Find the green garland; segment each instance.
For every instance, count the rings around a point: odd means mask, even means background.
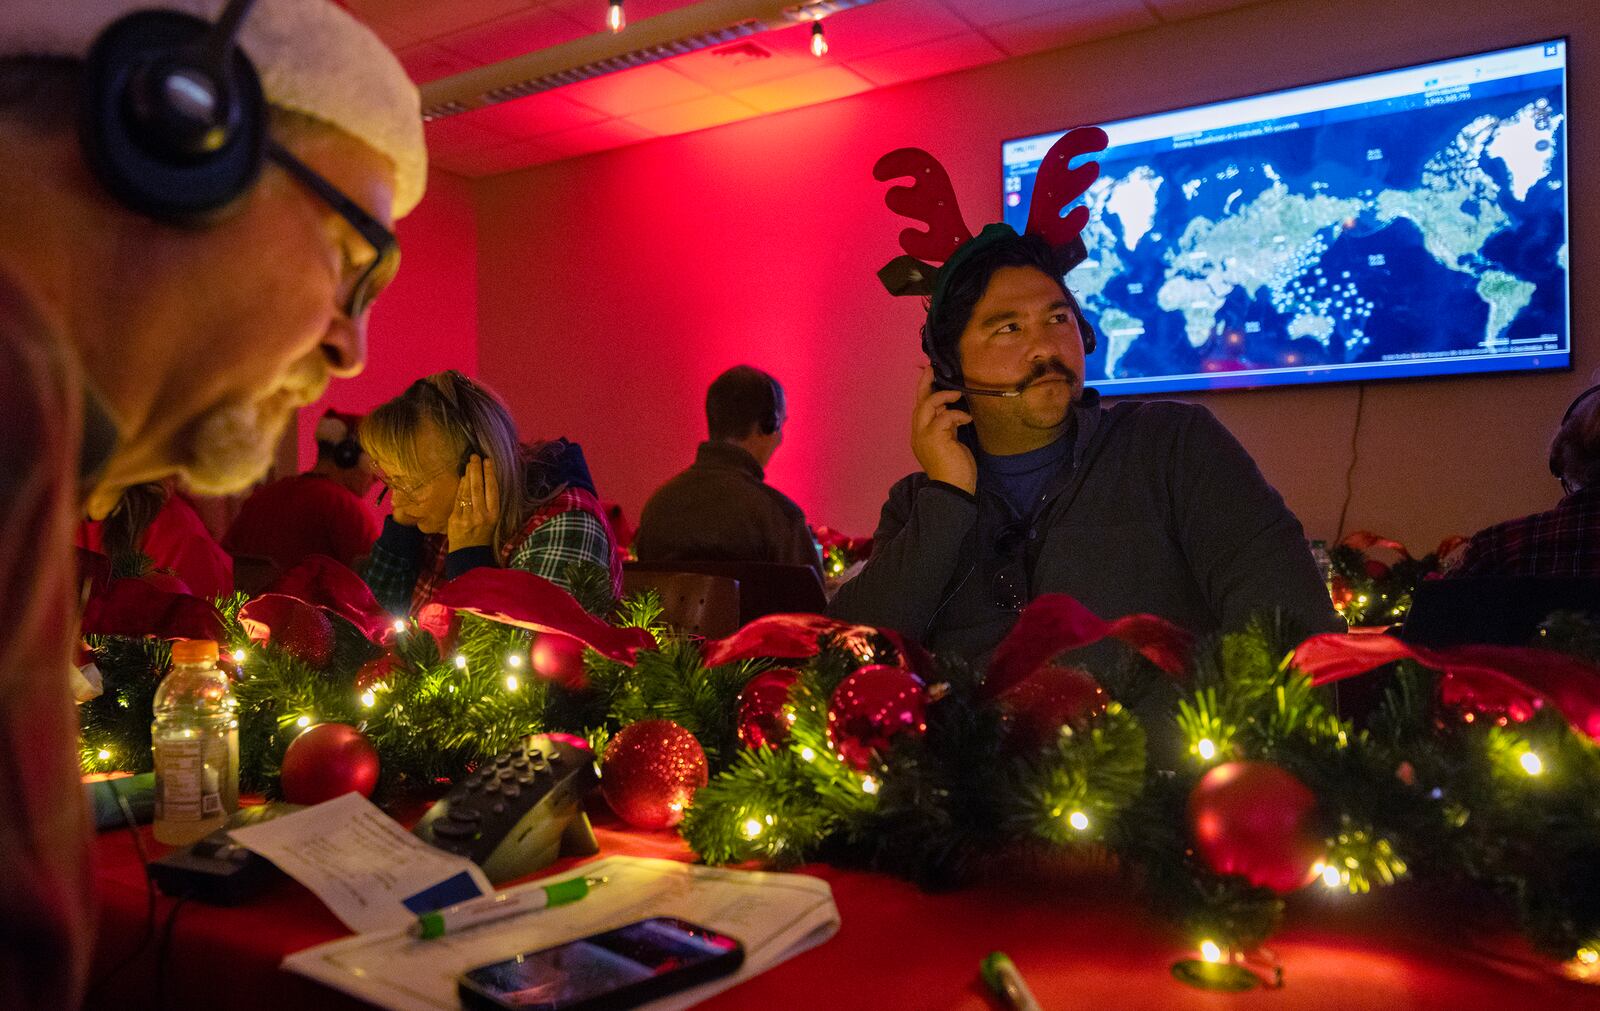
[[[1368,570],[1369,558],[1366,551],[1340,543],[1329,550],[1333,578],[1331,591],[1336,608],[1350,626],[1388,626],[1403,622],[1409,613],[1415,591],[1423,581],[1440,571],[1442,561],[1436,552],[1417,558],[1401,557],[1389,565],[1380,565],[1376,575]]]
[[[1146,716],[1163,687],[1155,668],[1131,652],[1097,678],[1112,699],[1104,712],[1067,727],[1032,750],[1018,748],[1003,709],[982,694],[982,677],[960,660],[937,659],[923,735],[905,735],[864,774],[843,763],[829,740],[827,710],[834,688],[863,661],[847,648],[824,641],[790,692],[791,733],[782,746],[747,750],[737,739],[737,695],[770,662],[746,661],[706,669],[696,644],[665,627],[658,598],[651,592],[621,602],[614,621],[650,630],[661,644],[630,668],[587,651],[587,688],[571,690],[525,669],[530,633],[467,616],[448,655],[433,636],[409,624],[398,637],[393,670],[378,684],[357,683],[361,668],[381,652],[339,621],[333,661],[319,671],[275,647],[251,644],[236,619],[242,598],[221,602],[231,651],[238,651],[243,788],[272,792],[283,749],[305,723],[333,721],[358,725],[381,755],[380,801],[455,778],[527,733],[558,730],[584,735],[602,748],[610,733],[641,719],[671,719],[696,734],[713,770],[679,830],[707,863],[756,861],[781,868],[816,859],[899,874],[931,888],[961,885],[1001,861],[1029,853],[1095,867],[1111,856],[1162,913],[1223,951],[1246,952],[1273,934],[1284,912],[1280,896],[1205,868],[1191,850],[1185,811],[1194,784],[1213,764],[1238,758],[1277,763],[1314,792],[1328,849],[1316,887],[1360,893],[1410,876],[1446,883],[1472,882],[1504,897],[1533,943],[1555,958],[1600,961],[1600,748],[1550,712],[1513,726],[1439,711],[1434,674],[1401,662],[1382,704],[1364,729],[1336,715],[1330,695],[1287,662],[1299,636],[1271,617],[1202,645],[1171,706],[1185,754],[1176,772],[1159,772],[1147,759]],[[83,770],[148,769],[150,700],[169,651],[156,641],[101,638],[91,642],[107,691],[81,708]],[[1583,655],[1600,654],[1600,632],[1583,619],[1560,615],[1545,626],[1544,642]]]

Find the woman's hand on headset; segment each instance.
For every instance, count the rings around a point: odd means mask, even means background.
[[[929,366],[923,369],[919,382],[912,422],[912,447],[919,464],[931,479],[946,483],[975,495],[977,482],[977,465],[971,450],[956,438],[959,427],[972,421],[971,415],[952,406],[963,396],[957,391],[935,389],[933,368]]]
[[[458,486],[456,503],[447,525],[448,550],[453,551],[468,547],[491,546],[500,513],[500,491],[492,460],[472,455]]]

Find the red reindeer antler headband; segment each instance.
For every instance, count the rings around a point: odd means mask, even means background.
[[[906,255],[897,257],[877,273],[890,294],[933,296],[930,314],[937,311],[942,278],[950,275],[949,267],[990,242],[1017,234],[1007,225],[988,225],[976,239],[963,221],[948,173],[930,153],[916,148],[901,148],[882,156],[873,167],[874,178],[883,181],[909,176],[911,184],[891,187],[884,200],[891,211],[927,225],[926,231],[906,227],[898,237]],[[1080,235],[1089,218],[1088,208],[1079,206],[1063,217],[1061,211],[1088,191],[1099,174],[1099,164],[1091,160],[1073,168],[1072,159],[1106,149],[1107,134],[1097,126],[1069,130],[1051,146],[1039,166],[1025,232],[1044,237],[1056,252],[1063,274],[1087,256]]]

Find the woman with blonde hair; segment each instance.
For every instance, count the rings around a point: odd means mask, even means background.
[[[414,382],[404,393],[368,414],[358,434],[392,500],[392,510],[367,562],[365,576],[379,602],[395,613],[415,613],[431,599],[438,584],[481,566],[509,567],[531,572],[570,590],[571,565],[593,564],[609,574],[613,595],[621,594],[621,563],[579,445],[560,439],[529,446],[521,444],[510,412],[492,392],[453,369]]]

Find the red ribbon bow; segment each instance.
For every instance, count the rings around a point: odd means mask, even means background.
[[[1430,649],[1387,636],[1324,634],[1308,638],[1295,652],[1295,665],[1310,676],[1315,686],[1362,674],[1404,658],[1442,672],[1441,699],[1446,705],[1466,705],[1481,711],[1501,713],[1518,722],[1529,719],[1536,710],[1551,704],[1578,731],[1600,742],[1600,667],[1554,651],[1517,647],[1477,645]]]
[[[1107,637],[1119,639],[1146,657],[1163,671],[1174,676],[1186,673],[1193,644],[1192,634],[1166,620],[1150,614],[1136,614],[1106,622],[1068,594],[1044,594],[1030,603],[992,656],[984,688],[990,696],[999,695],[1024,681],[1061,653],[1095,643]]]
[[[367,585],[356,573],[333,558],[321,555],[311,555],[283,575],[274,586],[272,592],[294,598],[349,621],[372,643],[382,645],[393,637],[392,620],[380,606]]]
[[[522,570],[482,567],[468,572],[441,587],[418,615],[418,624],[442,641],[448,637],[454,612],[470,613],[496,622],[544,633],[567,635],[615,661],[632,667],[639,651],[658,648],[651,634],[643,628],[619,628],[589,614],[567,591],[540,577]]]
[[[757,657],[808,658],[818,654],[821,640],[827,639],[851,648],[867,647],[873,637],[880,636],[887,640],[900,655],[904,667],[923,675],[931,668],[931,659],[921,647],[894,631],[853,624],[817,614],[794,613],[770,615],[755,619],[728,637],[706,643],[703,648],[703,661],[709,667]]]
[[[193,595],[159,588],[141,579],[125,578],[110,581],[104,592],[92,596],[86,606],[82,623],[82,633],[133,637],[152,636],[165,639],[207,639],[221,643],[226,637],[220,614],[211,603]]]

